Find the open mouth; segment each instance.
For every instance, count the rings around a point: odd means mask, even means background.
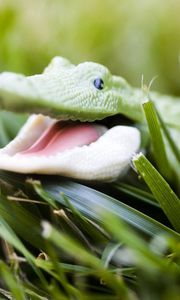
[[[89,180],[112,180],[123,174],[128,167],[132,155],[138,150],[140,143],[140,138],[139,131],[135,128],[128,126],[115,126],[109,129],[105,126],[99,123],[93,123],[74,121],[60,121],[40,114],[38,115],[31,115],[14,140],[10,142],[7,146],[0,150],[0,168],[7,170],[23,173],[56,174],[70,177]]]
[[[52,124],[48,124],[47,129],[46,126],[42,133],[39,137],[31,146],[24,150],[18,154],[25,155],[46,156],[57,155],[63,152],[74,148],[75,147],[81,147],[85,145],[88,145],[95,141],[102,135],[107,131],[106,127],[99,125],[95,125],[91,123],[85,123],[66,121],[62,122],[58,121],[54,121]]]

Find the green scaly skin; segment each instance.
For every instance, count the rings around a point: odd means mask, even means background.
[[[65,118],[77,119],[81,121],[92,121],[99,120],[112,115],[121,114],[137,122],[144,122],[144,116],[141,104],[145,100],[145,96],[142,90],[132,88],[123,78],[111,75],[107,68],[99,64],[91,62],[82,63],[76,66],[71,64],[68,60],[56,56],[42,74],[31,76],[25,76],[14,73],[5,72],[0,75],[0,105],[2,109],[13,111],[20,111],[31,113],[41,113],[55,117],[60,119]],[[163,96],[156,93],[149,93],[163,119],[170,127],[180,128],[180,99],[167,96]],[[100,78],[104,81],[103,90],[98,90],[93,83],[96,78]]]

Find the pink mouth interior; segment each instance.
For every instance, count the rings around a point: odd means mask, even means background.
[[[19,154],[24,155],[32,155],[39,156],[46,155],[44,156],[54,155],[60,152],[79,146],[88,145],[93,142],[94,142],[106,131],[104,127],[99,125],[94,125],[90,123],[75,123],[57,122],[46,129],[42,135],[38,138],[34,144],[33,144],[27,149],[23,151],[19,152]]]

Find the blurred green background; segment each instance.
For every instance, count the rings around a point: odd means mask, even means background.
[[[29,74],[40,72],[54,55],[60,55],[68,58],[74,63],[78,63],[86,60],[90,60],[102,63],[109,67],[112,73],[118,74],[125,77],[130,83],[136,86],[141,86],[141,77],[143,73],[145,83],[148,83],[155,75],[159,75],[152,88],[163,92],[180,95],[180,68],[179,64],[180,46],[180,0],[105,0],[101,1],[89,0],[33,0],[29,1],[25,0],[0,0],[0,71],[9,70]]]

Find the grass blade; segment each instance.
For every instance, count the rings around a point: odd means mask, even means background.
[[[180,202],[178,198],[169,185],[165,180],[160,174],[146,158],[142,153],[140,153],[134,157],[133,162],[137,170],[145,181],[149,187],[156,199],[158,201],[164,212],[175,229],[180,233]]]
[[[7,223],[1,216],[0,223],[0,237],[6,241],[14,247],[21,253],[26,257],[27,261],[29,261],[30,264],[35,261],[34,257],[27,249],[23,244],[19,238],[18,238],[14,232]]]
[[[6,266],[6,264],[1,261],[0,262],[0,273],[5,282],[12,294],[14,298],[15,299],[22,300],[26,300],[26,296],[25,295],[23,286],[17,281],[13,275],[11,270]]]
[[[43,220],[42,224],[43,230],[43,234],[42,232],[43,237],[55,245],[59,248],[62,249],[68,253],[73,257],[76,257],[77,260],[80,261],[96,270],[100,277],[103,276],[103,278],[116,293],[124,297],[123,299],[128,299],[127,296],[127,292],[126,287],[122,281],[120,281],[114,277],[112,273],[107,270],[103,265],[100,259],[93,255],[89,252],[76,241],[71,238],[70,237],[54,228],[51,224]]]
[[[117,183],[112,183],[111,185],[118,190],[124,192],[124,193],[134,197],[138,199],[139,200],[141,200],[156,207],[159,207],[159,205],[156,201],[153,195],[150,193],[144,190],[138,188],[134,186],[124,183],[119,182]]]
[[[105,248],[102,254],[102,258],[101,259],[105,267],[108,267],[111,261],[111,260],[118,249],[123,244],[119,243],[114,243],[110,241]]]
[[[162,268],[164,271],[172,268],[180,273],[180,269],[178,269],[177,265],[172,264],[170,265],[168,261],[169,260],[164,260],[164,258],[151,251],[147,242],[139,236],[120,219],[111,214],[111,213],[104,211],[102,214],[105,220],[105,226],[112,236],[117,242],[124,243],[128,248],[132,250],[134,255],[132,256],[132,260],[134,260],[135,264],[136,264],[142,268],[144,268],[145,265],[147,269],[154,271],[159,270],[157,269]]]
[[[65,206],[67,206],[61,193],[64,193],[69,200],[75,208],[79,210],[84,216],[93,221],[103,224],[103,220],[101,218],[100,212],[105,209],[108,211],[121,218],[130,225],[151,237],[161,233],[164,233],[177,236],[177,233],[148,216],[125,204],[107,195],[93,189],[77,183],[66,180],[60,179],[55,181],[46,180],[42,180],[42,184],[41,191],[38,187],[38,192],[43,198],[44,194],[44,190],[54,198],[58,202]],[[33,187],[36,189],[36,186]]]
[[[143,103],[143,107],[145,114],[149,130],[152,143],[153,151],[153,155],[154,157],[159,170],[163,175],[164,176],[169,179],[172,177],[172,171],[168,160],[161,130],[159,121],[153,104],[152,101],[148,101]]]
[[[0,214],[4,219],[12,228],[15,232],[16,232],[24,239],[31,242],[35,247],[37,247],[42,248],[43,242],[43,240],[40,234],[40,219],[36,216],[31,213],[23,207],[23,206],[16,202],[9,201],[6,197],[1,194],[0,199]]]
[[[163,121],[161,117],[158,112],[157,110],[156,113],[158,117],[160,124],[166,137],[173,152],[173,153],[175,156],[178,162],[180,162],[180,152],[175,142],[174,143],[174,139],[172,138],[169,130],[165,123]]]

